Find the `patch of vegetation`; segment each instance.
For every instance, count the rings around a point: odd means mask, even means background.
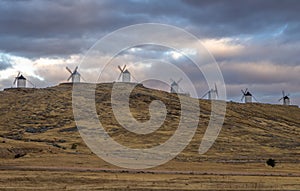
[[[79,129],[75,126],[76,127],[67,128],[59,130],[59,132],[77,132],[78,130]]]
[[[73,143],[71,147],[71,149],[75,150],[75,148],[76,150],[78,145],[75,143]]]
[[[266,163],[268,166],[275,167],[276,163],[276,161],[275,160],[270,158],[270,159],[267,160]]]
[[[15,154],[14,158],[20,158],[26,155],[26,153],[19,153]]]
[[[65,149],[67,148],[56,143],[52,143],[53,146],[59,148],[66,150]]]
[[[25,132],[30,133],[43,133],[47,131],[48,129],[49,131],[49,127],[41,127],[37,128],[29,127],[25,129]]]

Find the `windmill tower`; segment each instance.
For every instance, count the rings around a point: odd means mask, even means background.
[[[122,82],[131,82],[131,76],[130,72],[126,69],[126,65],[125,64],[123,68],[122,69],[119,65],[118,67],[120,71],[120,75],[119,75],[118,79],[119,81],[122,75]]]
[[[173,93],[179,93],[179,84],[182,80],[182,78],[181,78],[177,81],[176,81],[172,79],[170,79],[171,81],[172,82],[170,88],[171,86],[170,92]]]
[[[202,97],[203,98],[207,95],[208,95],[208,99],[211,100],[216,100],[218,96],[218,92],[216,84],[215,83],[215,87],[213,90],[213,88],[204,94]]]
[[[27,79],[19,72],[17,76],[16,76],[14,81],[13,84],[14,85],[18,88],[25,88],[26,86],[26,81]]]
[[[289,96],[291,95],[288,94],[286,95],[283,89],[282,93],[282,97],[277,101],[279,101],[283,100],[283,105],[290,105],[290,100]]]
[[[256,98],[248,91],[248,88],[244,89],[246,90],[241,90],[243,94],[241,101],[243,101],[244,99],[245,103],[252,103],[252,98],[258,102]]]
[[[78,70],[78,66],[77,65],[73,72],[67,67],[66,68],[66,69],[70,74],[69,78],[67,80],[68,82],[71,78],[72,79],[72,83],[80,83],[81,76],[79,72],[76,70]]]

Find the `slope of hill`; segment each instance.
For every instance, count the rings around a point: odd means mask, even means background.
[[[84,189],[130,190],[149,189],[166,190],[170,189],[187,190],[254,190],[296,190],[300,188],[300,111],[299,107],[252,103],[254,104],[227,103],[227,110],[224,124],[220,134],[213,146],[207,153],[200,155],[198,149],[210,117],[210,100],[199,100],[201,110],[199,126],[194,137],[185,150],[171,161],[154,169],[142,171],[133,171],[121,169],[107,163],[99,158],[85,145],[75,125],[72,108],[72,84],[62,84],[58,86],[42,89],[10,89],[0,92],[0,162],[0,188],[8,188],[15,189],[19,188],[68,189],[80,189],[79,185]],[[130,103],[130,111],[135,118],[140,121],[146,121],[150,118],[148,107],[152,100],[160,100],[165,103],[168,111],[167,117],[162,127],[155,132],[148,135],[137,135],[121,127],[113,116],[110,101],[110,96],[112,84],[97,84],[96,99],[98,116],[110,136],[121,144],[134,148],[149,148],[162,143],[172,136],[176,129],[179,121],[180,110],[179,101],[176,95],[161,91],[149,89],[139,84],[131,94]],[[60,176],[64,177],[66,181],[58,181]],[[143,173],[137,178],[136,173]],[[275,166],[271,167],[273,159]],[[28,178],[20,178],[24,176]],[[94,180],[98,177],[98,181]]]

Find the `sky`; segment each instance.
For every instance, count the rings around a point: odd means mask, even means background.
[[[226,84],[227,100],[241,102],[241,89],[248,88],[255,97],[262,103],[280,104],[279,100],[282,90],[290,94],[292,104],[300,105],[300,1],[294,0],[243,0],[220,1],[206,0],[195,1],[189,0],[175,0],[171,1],[157,0],[133,0],[129,1],[121,0],[116,1],[110,0],[105,1],[81,0],[76,1],[68,0],[47,1],[37,0],[0,0],[0,90],[11,87],[15,76],[20,72],[38,87],[44,87],[53,86],[66,81],[70,74],[65,69],[66,65],[72,69],[79,65],[89,49],[100,39],[111,32],[130,25],[145,23],[158,23],[172,25],[183,29],[199,38],[207,50],[213,55],[221,70]],[[109,80],[117,80],[119,73],[117,65],[127,64],[131,72],[137,80],[142,79],[149,68],[158,74],[164,75],[163,63],[151,63],[151,59],[166,57],[176,65],[183,65],[190,61],[172,50],[160,47],[143,46],[130,49],[121,53],[107,75]],[[99,74],[87,66],[78,67],[83,77],[88,79]],[[207,91],[207,85],[201,76],[197,87],[200,95]],[[184,80],[182,80],[182,89],[186,89]],[[169,76],[177,81],[179,76]],[[141,63],[141,59],[150,61]]]

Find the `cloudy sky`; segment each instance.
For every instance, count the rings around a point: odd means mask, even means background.
[[[248,88],[260,102],[278,104],[282,89],[291,94],[292,103],[300,106],[300,1],[294,0],[234,1],[213,1],[209,0],[193,1],[189,0],[175,1],[150,0],[114,1],[94,1],[90,0],[74,1],[61,0],[57,1],[25,0],[12,1],[8,0],[0,0],[0,89],[11,87],[14,76],[20,71],[38,87],[52,86],[65,81],[69,75],[65,67],[75,68],[79,64],[89,48],[106,35],[120,28],[135,24],[146,23],[159,23],[171,25],[182,28],[199,38],[203,44],[213,55],[220,67],[226,83],[228,100],[240,101],[241,95],[241,89]],[[138,47],[121,54],[125,60],[135,78],[141,79],[145,70],[149,66],[149,62],[139,63],[131,57],[141,57],[145,60],[167,56],[176,64],[180,64],[188,61],[184,59],[179,59],[180,55],[175,52],[159,47]],[[162,73],[163,63],[156,63],[151,67],[154,72]],[[93,73],[83,66],[80,70],[85,78],[89,78]],[[118,70],[115,66],[109,76],[116,80],[118,76]],[[199,93],[207,92],[207,87],[199,82]],[[131,56],[130,51],[136,53]],[[116,65],[123,63],[116,61]]]

